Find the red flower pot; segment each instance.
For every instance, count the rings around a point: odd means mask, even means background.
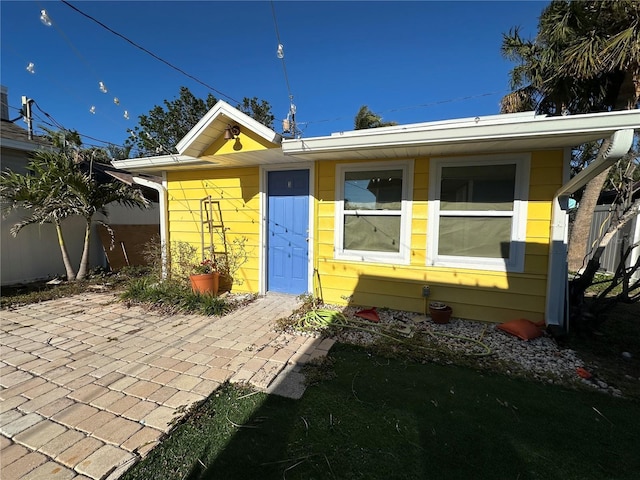
[[[435,308],[431,306],[429,308],[429,313],[433,321],[438,324],[445,324],[449,322],[452,314],[452,309],[450,306],[439,304]]]
[[[192,289],[195,293],[208,294],[215,296],[217,295],[219,287],[219,272],[213,272],[215,273],[190,275],[190,280]]]

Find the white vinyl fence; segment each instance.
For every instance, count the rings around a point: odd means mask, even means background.
[[[608,273],[614,273],[620,261],[622,250],[626,249],[630,244],[640,242],[640,223],[637,215],[633,220],[626,224],[615,236],[606,247],[601,258],[601,270],[606,271]],[[609,205],[598,205],[595,210],[589,236],[588,248],[590,253],[585,262],[592,256],[602,232],[606,231],[609,225]],[[636,262],[640,251],[640,247],[636,247],[626,262],[627,267]]]

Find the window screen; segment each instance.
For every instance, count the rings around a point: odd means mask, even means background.
[[[361,169],[350,170],[345,168],[342,176],[344,199],[341,222],[342,226],[342,239],[341,251],[396,253],[401,252],[401,235],[403,195],[403,177],[405,173],[403,168]]]
[[[499,258],[509,259],[516,180],[516,164],[500,164],[498,165],[442,167],[440,190],[440,217],[438,237],[438,254],[453,256]]]

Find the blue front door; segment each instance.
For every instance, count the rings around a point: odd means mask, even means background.
[[[308,216],[309,204],[309,170],[291,170],[268,172],[268,184],[267,189],[268,203],[267,222],[268,226],[267,243],[267,290],[285,293],[300,294],[308,291],[308,236],[309,220]]]

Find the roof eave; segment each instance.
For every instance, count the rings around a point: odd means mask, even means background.
[[[156,175],[164,171],[214,169],[238,167],[250,167],[262,165],[279,165],[297,162],[297,158],[284,156],[280,148],[274,148],[265,150],[233,153],[222,155],[206,156],[198,158],[184,155],[167,155],[151,157],[145,157],[115,161],[111,163],[116,168],[133,172],[142,172]]]
[[[53,149],[53,146],[42,143],[38,143],[31,141],[23,141],[6,138],[0,138],[0,147],[10,149],[28,152],[34,152],[38,150],[45,149]]]
[[[284,154],[302,157],[312,154],[317,160],[322,154],[333,155],[338,152],[358,151],[367,150],[373,151],[397,147],[444,146],[453,144],[457,145],[529,140],[540,140],[543,148],[545,139],[558,138],[567,139],[561,142],[556,141],[554,146],[574,146],[592,139],[606,138],[617,130],[637,127],[640,123],[640,111],[630,110],[562,117],[530,116],[525,115],[509,116],[478,117],[457,122],[437,122],[430,124],[408,125],[401,129],[397,128],[381,130],[373,129],[351,132],[343,136],[337,135],[304,139],[283,140],[282,147]]]
[[[212,162],[185,155],[162,155],[164,156],[144,157],[112,161],[112,165],[116,168],[136,172],[142,172],[155,173],[178,168],[191,167],[202,167],[211,166]]]

